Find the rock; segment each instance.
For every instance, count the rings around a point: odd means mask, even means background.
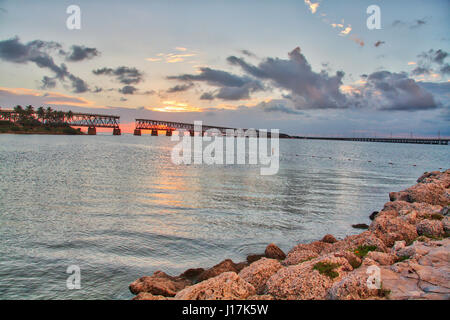
[[[352,227],[358,229],[367,229],[370,227],[366,224],[353,224]]]
[[[193,268],[186,270],[184,273],[180,274],[180,277],[183,278],[188,279],[192,281],[197,279],[197,277],[205,270],[202,268]]]
[[[373,211],[375,212],[371,212],[373,213],[369,216],[370,220],[374,220],[376,216],[379,212],[377,211]]]
[[[352,272],[347,275],[341,280],[333,284],[333,285],[328,292],[327,298],[333,300],[352,300],[375,299],[379,299],[380,297],[379,290],[375,288],[369,288],[368,283],[368,279],[372,272],[368,272],[368,266],[365,266],[360,269],[356,271]]]
[[[417,241],[407,248],[415,252],[410,259],[395,264],[389,267],[381,267],[381,276],[383,288],[390,291],[389,299],[434,299],[450,300],[450,239],[445,239],[441,241],[432,241],[425,243]]]
[[[263,255],[265,254],[250,254],[252,255],[248,255],[246,259],[249,264],[250,264],[266,256]]]
[[[283,260],[286,258],[286,254],[277,246],[274,244],[272,243],[268,245],[265,250],[265,256],[270,259],[274,259]]]
[[[186,288],[177,293],[174,299],[181,300],[242,300],[255,295],[256,291],[254,287],[240,277],[234,272],[224,272],[219,275]]]
[[[387,252],[387,249],[383,241],[370,231],[366,231],[360,234],[348,236],[343,240],[335,243],[330,247],[323,250],[323,253],[328,253],[340,251],[345,250],[353,250],[360,246],[376,246],[378,249],[378,251]]]
[[[379,265],[390,265],[394,264],[396,260],[396,256],[395,256],[391,254],[382,252],[370,251],[367,255],[366,257],[373,260],[374,261]]]
[[[236,264],[235,265],[237,272],[239,272],[249,265],[249,263],[247,262],[240,262]]]
[[[320,300],[325,299],[328,291],[335,282],[340,281],[347,270],[352,270],[346,259],[334,257],[326,257],[322,260],[317,259],[300,264],[282,268],[269,279],[266,284],[266,292],[271,295],[276,299],[299,300],[306,300],[315,299]],[[314,265],[319,262],[330,263],[335,263],[340,266],[334,269],[339,276],[332,278],[314,269]]]
[[[230,259],[226,259],[218,264],[209,269],[208,269],[203,272],[198,276],[197,281],[200,282],[216,276],[222,273],[227,272],[233,272],[238,273],[239,271],[235,263]]]
[[[426,219],[419,222],[416,227],[417,231],[418,234],[430,237],[439,237],[443,235],[444,233],[444,226],[442,221],[436,220],[430,220]]]
[[[448,216],[450,212],[450,206],[447,206],[443,208],[440,213],[441,214],[444,216]]]
[[[315,241],[308,244],[299,244],[294,247],[289,253],[290,253],[294,251],[306,250],[310,250],[318,254],[320,254],[333,247],[336,243],[332,244],[320,241]]]
[[[249,266],[243,269],[239,274],[240,277],[249,283],[253,285],[256,290],[256,294],[263,294],[267,280],[281,268],[282,266],[278,260],[274,259],[262,258]]]
[[[400,250],[404,248],[405,248],[406,244],[407,243],[403,240],[401,241],[397,241],[395,242],[393,247],[392,248],[392,252],[395,254]]]
[[[381,212],[372,223],[369,229],[371,231],[380,239],[383,241],[386,246],[391,247],[394,245],[395,241],[404,240],[407,242],[411,242],[418,236],[416,230],[415,226],[408,223],[402,219],[398,217],[393,217],[387,213],[386,215]]]
[[[254,295],[247,298],[247,300],[275,300],[273,296],[266,294],[262,295]]]
[[[450,216],[445,216],[443,220],[442,220],[444,232],[447,238],[448,237],[450,236]]]
[[[389,194],[391,201],[396,201],[400,200],[413,203],[414,202],[423,202],[434,205],[448,206],[450,203],[450,194],[447,193],[443,185],[439,183],[419,183],[403,191],[397,192],[392,192]]]
[[[140,293],[131,300],[170,300],[173,298],[169,298],[161,295],[154,295],[150,293],[146,292],[142,292]]]
[[[336,257],[341,257],[345,258],[352,267],[353,269],[357,269],[362,264],[362,260],[352,252],[347,250],[342,250],[344,251],[339,251],[334,253],[333,255]]]
[[[324,236],[321,241],[327,243],[332,243],[330,244],[337,242],[337,240],[333,235],[329,234],[328,234]]]
[[[176,293],[186,287],[192,284],[191,282],[183,278],[179,277],[173,277],[166,274],[160,271],[156,271],[152,276],[145,276],[137,280],[130,284],[129,288],[132,293],[137,294],[143,292],[150,293],[154,295],[171,296],[175,296]]]
[[[302,263],[310,260],[319,256],[318,255],[317,253],[311,250],[293,250],[295,251],[290,251],[287,257],[283,262],[284,265],[294,265]]]

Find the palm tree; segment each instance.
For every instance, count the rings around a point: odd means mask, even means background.
[[[66,114],[66,120],[69,121],[73,118],[74,115],[72,111],[70,109]]]
[[[41,122],[44,122],[45,112],[44,108],[42,106],[38,108],[36,113],[39,120],[40,118]]]
[[[15,119],[16,121],[19,120],[17,121],[22,121],[24,117],[24,108],[23,110],[22,106],[18,105],[14,108],[14,112],[18,115],[17,116]]]
[[[62,124],[63,123],[64,123],[65,112],[61,111],[56,111],[56,116],[58,123]]]
[[[51,107],[47,107],[46,111],[45,112],[45,118],[47,122],[47,123],[51,123],[53,118],[53,111]]]
[[[25,110],[25,114],[26,120],[30,120],[32,119],[34,114],[34,110],[32,106],[30,105],[28,105]]]

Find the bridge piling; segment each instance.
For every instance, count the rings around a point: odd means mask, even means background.
[[[158,136],[158,130],[153,129],[152,131],[151,129],[151,135],[154,136]]]
[[[113,131],[113,135],[121,135],[121,129],[119,128],[114,128]]]
[[[135,129],[134,131],[134,135],[137,136],[141,136],[141,130],[139,129]]]
[[[96,127],[88,127],[88,135],[96,135]]]

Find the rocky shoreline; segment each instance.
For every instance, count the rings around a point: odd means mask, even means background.
[[[178,276],[170,276],[161,271],[157,271],[151,276],[142,277],[129,285],[130,291],[137,295],[132,299],[139,300],[276,300],[330,299],[334,300],[389,299],[397,300],[410,299],[450,299],[450,169],[443,172],[437,171],[426,173],[419,178],[416,185],[402,191],[390,193],[390,201],[385,204],[382,210],[371,215],[372,222],[367,231],[338,240],[333,235],[325,235],[321,240],[306,244],[298,244],[286,254],[274,244],[268,244],[264,254],[248,256],[245,262],[236,263],[228,259],[206,270],[202,268],[190,269]]]

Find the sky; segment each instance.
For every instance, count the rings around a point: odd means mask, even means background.
[[[239,0],[83,1],[49,1],[0,0],[0,108],[8,109],[18,105],[50,106],[56,109],[120,115],[126,132],[132,130],[135,118],[191,122],[201,119],[205,124],[245,128],[279,129],[288,134],[322,136],[450,136],[450,91],[449,24],[450,0],[419,1],[343,0]],[[66,22],[70,15],[66,12],[69,5],[76,5],[81,9],[80,29],[68,29]],[[367,7],[377,5],[380,9],[380,29],[369,29]]]

